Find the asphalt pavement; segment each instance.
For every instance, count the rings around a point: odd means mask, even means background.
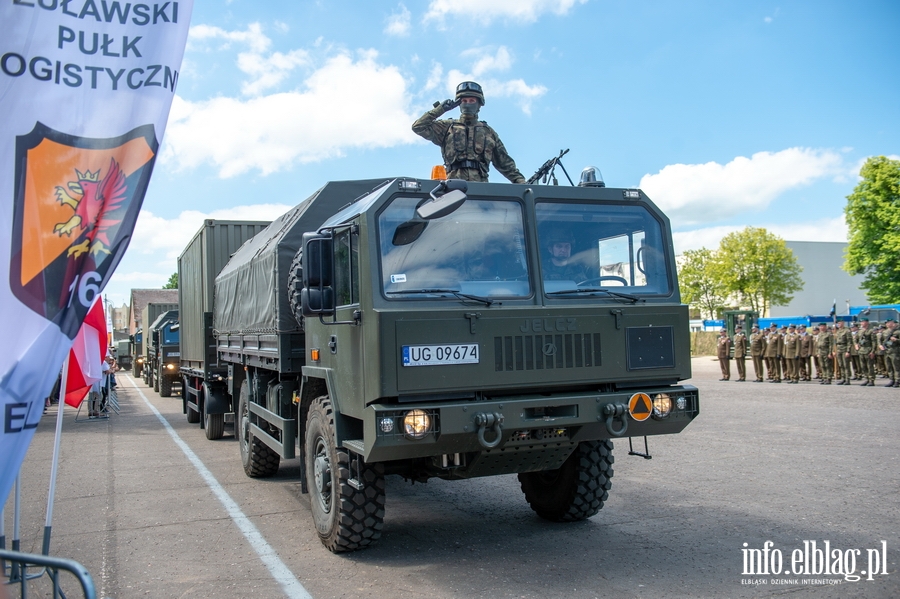
[[[413,485],[389,476],[383,537],[374,547],[353,554],[332,555],[316,539],[307,496],[300,495],[298,460],[285,461],[274,478],[254,481],[243,474],[236,442],[228,426],[224,439],[208,442],[199,426],[185,422],[179,397],[161,398],[139,380],[119,374],[120,412],[105,420],[83,420],[87,412],[65,411],[50,554],[79,560],[93,574],[99,597],[307,597],[514,597],[518,598],[667,597],[900,597],[900,389],[873,387],[719,381],[718,363],[710,358],[694,358],[692,383],[700,389],[701,414],[681,435],[649,438],[650,460],[628,455],[628,440],[616,440],[614,485],[603,511],[583,523],[559,524],[542,521],[527,506],[515,476]],[[56,414],[54,406],[41,422],[22,469],[21,549],[41,551]],[[8,545],[12,535],[12,496],[3,513]],[[30,598],[47,590],[46,580],[30,583]]]

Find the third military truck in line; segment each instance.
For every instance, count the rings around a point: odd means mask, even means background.
[[[179,259],[180,303],[184,410],[191,423],[202,419],[210,439],[221,437],[227,420],[233,420],[244,471],[251,477],[272,476],[282,460],[300,456],[302,492],[309,493],[312,515],[321,542],[333,552],[361,549],[380,537],[384,517],[386,475],[399,475],[409,480],[456,479],[517,473],[525,499],[539,516],[554,521],[575,521],[595,515],[607,499],[613,473],[613,439],[680,433],[699,413],[698,389],[680,383],[691,375],[687,308],[680,300],[669,219],[639,190],[586,186],[517,185],[399,178],[329,183],[270,224],[208,221]]]

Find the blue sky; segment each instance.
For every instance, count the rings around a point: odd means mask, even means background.
[[[194,5],[191,32],[163,147],[129,250],[105,292],[115,305],[127,303],[130,289],[161,287],[176,269],[176,258],[206,217],[271,220],[330,180],[429,175],[431,166],[440,162],[439,148],[411,134],[410,124],[435,101],[450,97],[457,82],[472,78],[484,86],[487,101],[479,116],[496,129],[526,178],[563,147],[571,150],[563,162],[573,178],[587,165],[599,166],[609,187],[640,187],[671,217],[677,250],[716,246],[724,234],[748,225],[765,227],[788,240],[846,241],[843,209],[863,161],[871,155],[900,156],[900,3],[803,1],[783,2],[612,2],[596,0],[429,0],[400,2],[200,0]],[[492,182],[506,181],[492,170]]]

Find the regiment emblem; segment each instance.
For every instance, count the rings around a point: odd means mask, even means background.
[[[38,122],[32,131],[16,140],[15,188],[10,273],[10,286],[13,293],[24,305],[58,325],[68,336],[73,337],[97,293],[101,291],[127,247],[147,186],[158,149],[153,125],[141,126],[119,137],[102,139],[80,137],[56,131]]]

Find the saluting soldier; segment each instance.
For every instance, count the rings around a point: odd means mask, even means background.
[[[749,345],[750,353],[753,363],[755,375],[755,382],[763,382],[763,354],[765,349],[766,341],[765,335],[759,331],[758,325],[754,324],[752,327],[749,339]]]
[[[799,357],[799,337],[796,332],[796,326],[791,324],[786,335],[784,337],[784,346],[783,355],[787,369],[785,372],[785,377],[790,385],[799,383],[799,366],[797,361]]]
[[[770,324],[770,331],[767,338],[767,344],[765,352],[766,364],[769,375],[770,382],[780,383],[782,378],[781,369],[781,359],[783,348],[783,338],[779,332],[776,323]]]
[[[883,324],[879,324],[877,331],[877,338],[878,348],[876,352],[876,360],[877,358],[876,366],[879,375],[885,378],[890,378],[889,374],[888,363],[886,359],[884,344],[886,328]]]
[[[717,341],[717,356],[720,364],[722,375],[721,381],[728,381],[730,378],[730,358],[731,340],[727,335],[727,330],[723,327],[720,331],[720,335]]]
[[[857,334],[856,341],[857,339],[856,348],[858,352],[861,364],[861,370],[864,380],[861,386],[874,386],[875,372],[875,352],[877,348],[877,336],[871,328],[868,319],[862,318],[860,324],[860,329]]]
[[[741,325],[737,325],[733,341],[734,352],[733,353],[738,373],[738,377],[737,381],[741,382],[746,380],[746,366],[745,361],[749,345],[747,337],[744,333]]]
[[[804,324],[798,325],[798,333],[800,341],[799,359],[798,357],[800,379],[806,381],[811,381],[811,370],[810,357],[814,352],[813,338],[808,333]]]
[[[834,354],[834,336],[828,331],[826,323],[819,323],[819,332],[816,342],[816,350],[822,370],[821,369],[822,379],[819,384],[832,384],[832,361]]]
[[[885,387],[900,387],[900,330],[897,326],[897,322],[892,319],[886,320],[886,331],[883,344],[885,351],[885,357],[891,376],[891,381]]]

